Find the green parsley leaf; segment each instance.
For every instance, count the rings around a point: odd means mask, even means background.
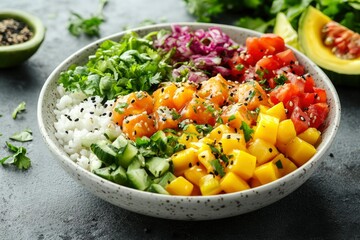
[[[12,113],[12,118],[15,119],[16,119],[18,113],[22,112],[26,110],[26,104],[24,101],[22,102],[16,107]]]
[[[23,147],[18,147],[13,145],[8,142],[6,142],[6,144],[9,150],[15,153],[2,159],[0,159],[0,165],[9,164],[15,165],[18,169],[22,170],[26,170],[30,168],[31,166],[31,162],[30,160],[26,155],[27,150]],[[11,161],[7,163],[7,160],[11,158],[12,159]]]
[[[69,20],[68,29],[71,34],[75,36],[79,36],[83,33],[89,36],[99,36],[100,34],[100,25],[105,21],[103,15],[103,9],[107,2],[107,0],[100,0],[99,3],[99,9],[98,13],[91,17],[87,18],[83,18],[80,14],[73,12],[72,11],[72,15]]]
[[[276,165],[278,169],[283,169],[283,166],[281,160],[279,160],[275,162],[275,166]]]
[[[11,136],[10,139],[15,141],[24,142],[33,140],[32,131],[29,129],[27,129],[21,132],[16,133]]]
[[[236,119],[236,116],[235,115],[231,115],[228,120],[229,122]]]
[[[287,80],[288,80],[286,76],[282,74],[274,78],[275,83],[278,85],[284,85]]]
[[[254,131],[246,122],[242,121],[242,124],[240,128],[242,130],[243,130],[246,143],[247,142],[253,137],[251,136]]]
[[[210,163],[213,168],[216,172],[217,173],[222,177],[225,175],[224,166],[220,163],[219,159],[215,159],[211,161],[210,162]]]

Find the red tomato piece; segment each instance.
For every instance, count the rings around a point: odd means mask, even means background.
[[[317,103],[326,103],[327,99],[327,95],[325,90],[321,88],[314,87],[314,91],[316,95],[316,98],[315,99]]]
[[[319,128],[324,122],[329,112],[329,107],[327,103],[316,103],[309,106],[306,112],[309,117],[310,121],[310,126],[315,128]]]
[[[309,128],[310,124],[310,118],[307,114],[302,111],[300,107],[296,106],[293,111],[290,118],[294,124],[297,135],[298,134],[302,133],[304,131]]]
[[[287,49],[287,50],[277,53],[276,56],[279,60],[282,66],[286,66],[288,65],[295,64],[296,61],[297,63],[297,59],[294,54],[292,50],[291,49]]]

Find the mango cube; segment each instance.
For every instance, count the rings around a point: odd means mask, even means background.
[[[228,172],[220,181],[220,185],[222,190],[227,193],[236,192],[248,189],[250,188],[247,182],[243,180],[243,179],[232,172]]]
[[[208,173],[204,166],[200,165],[198,166],[196,165],[184,171],[184,174],[185,178],[195,185],[198,186],[199,186],[200,179],[204,176],[208,174]]]
[[[216,159],[214,155],[210,149],[206,149],[208,150],[200,151],[199,152],[198,157],[198,161],[205,167],[208,173],[212,172],[213,171],[213,167],[210,162]]]
[[[198,140],[198,139],[197,135],[196,135],[192,133],[184,133],[178,138],[178,142],[185,145],[187,149],[188,148],[192,147],[191,146],[192,141],[193,142],[197,142]]]
[[[256,140],[252,142],[248,148],[249,153],[256,157],[257,161],[257,165],[260,165],[265,163],[269,161],[275,157],[279,152],[276,147],[272,144],[262,139],[254,139]]]
[[[210,132],[208,137],[214,140],[219,141],[221,138],[223,134],[228,133],[234,133],[234,130],[230,127],[224,124],[222,124],[215,128]]]
[[[284,176],[292,172],[297,169],[297,167],[292,161],[287,158],[282,154],[280,154],[276,156],[272,161],[276,166],[278,169],[281,176]]]
[[[228,172],[233,172],[239,176],[246,181],[252,177],[256,166],[256,157],[242,150],[233,150],[231,154],[230,155],[229,163],[226,167],[225,171]]]
[[[211,195],[215,195],[221,192],[222,190],[221,186],[220,185],[220,180],[212,174],[207,174],[201,178],[199,184],[200,190],[203,196]]]
[[[298,135],[298,137],[314,146],[316,145],[320,138],[321,134],[321,132],[315,128],[308,128],[303,132]]]
[[[258,123],[253,136],[254,139],[262,139],[270,143],[275,145],[276,141],[278,128],[279,124],[279,119],[275,117],[266,114],[260,113],[258,119]]]
[[[181,176],[179,177],[178,177],[169,183],[165,188],[171,195],[189,196],[192,194],[193,188],[193,184],[183,177]]]
[[[279,173],[278,169],[275,164],[271,161],[269,162],[264,164],[257,167],[254,172],[254,178],[255,178],[263,185],[276,180],[281,177],[280,173]]]
[[[171,158],[174,168],[174,172],[176,176],[178,176],[182,175],[184,171],[192,166],[196,165],[196,164],[198,161],[198,154],[196,149],[192,148],[187,148],[172,155]]]
[[[241,133],[225,133],[227,134],[223,134],[222,138],[220,139],[220,143],[225,154],[229,154],[235,149],[247,150],[246,149],[246,142],[243,134]]]
[[[305,141],[298,137],[296,137],[288,143],[286,147],[286,156],[293,160],[293,161],[298,167],[301,166],[307,162],[316,152],[316,150],[314,146]]]
[[[296,131],[293,123],[291,119],[288,119],[284,120],[279,123],[277,135],[277,139],[276,143],[279,144],[286,144],[291,141],[295,136],[296,138]]]
[[[287,118],[285,108],[283,102],[279,102],[279,103],[275,105],[268,109],[265,113],[271,116],[273,116],[277,118],[281,121],[285,120]]]

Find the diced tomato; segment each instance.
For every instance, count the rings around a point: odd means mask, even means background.
[[[316,94],[314,93],[303,93],[301,99],[301,107],[304,108],[308,108],[309,106],[315,102]]]
[[[327,95],[325,90],[321,88],[314,87],[314,91],[316,95],[316,98],[315,99],[317,103],[326,103],[327,99]]]
[[[242,56],[237,52],[235,52],[232,58],[228,60],[228,64],[230,69],[230,74],[233,80],[238,80],[245,72],[247,68],[247,64],[248,65]]]
[[[309,106],[306,112],[310,119],[310,127],[312,127],[317,128],[321,126],[325,120],[329,112],[329,107],[327,103],[316,103]]]
[[[300,107],[296,106],[292,112],[291,117],[290,117],[293,123],[294,123],[295,129],[298,135],[304,131],[309,128],[310,124],[310,119],[308,115],[302,111]]]
[[[261,59],[257,62],[255,66],[256,71],[259,75],[259,71],[262,72],[263,76],[263,78],[265,78],[267,79],[273,76],[274,76],[274,70],[276,70],[281,66],[277,58],[273,56],[269,56],[271,57],[265,57]]]
[[[247,56],[246,62],[253,66],[257,63],[256,62],[266,55],[272,55],[285,50],[285,44],[283,39],[277,35],[273,34],[265,34],[259,38],[257,37],[251,37],[247,38],[246,42],[247,54],[250,56]]]
[[[280,102],[284,102],[284,104],[288,102],[292,97],[293,96],[295,96],[299,94],[299,91],[297,87],[291,83],[286,83],[283,85],[279,86],[271,91],[270,94],[270,99],[273,104],[276,104]]]
[[[149,137],[155,133],[157,131],[155,127],[154,117],[152,115],[148,115],[148,114],[144,112],[139,114],[126,117],[123,121],[122,126],[122,131],[130,138],[128,139],[134,140],[138,137],[146,136]]]
[[[297,60],[297,59],[294,54],[292,50],[291,49],[287,49],[287,50],[277,53],[276,56],[281,64],[281,66],[286,66],[292,64],[294,64]]]
[[[305,81],[304,90],[306,93],[310,93],[314,92],[314,84],[315,86],[314,80],[311,75],[307,74],[303,77],[305,77]]]
[[[285,43],[283,39],[279,36],[275,34],[268,33],[263,35],[260,38],[260,45],[264,47],[268,50],[268,53],[266,51],[265,54],[273,54],[286,50],[285,49]]]

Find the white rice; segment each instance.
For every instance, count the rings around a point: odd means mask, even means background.
[[[109,100],[103,106],[102,102],[102,98],[98,96],[92,97],[86,97],[86,95],[80,92],[73,93],[69,92],[66,92],[62,86],[58,86],[58,91],[61,97],[57,102],[55,112],[57,121],[54,124],[56,131],[55,135],[60,143],[73,161],[85,169],[92,171],[100,167],[102,162],[90,151],[90,145],[101,139],[106,139],[106,135],[111,138],[115,138],[121,134],[120,127],[115,124],[111,119],[111,110],[115,100]]]

